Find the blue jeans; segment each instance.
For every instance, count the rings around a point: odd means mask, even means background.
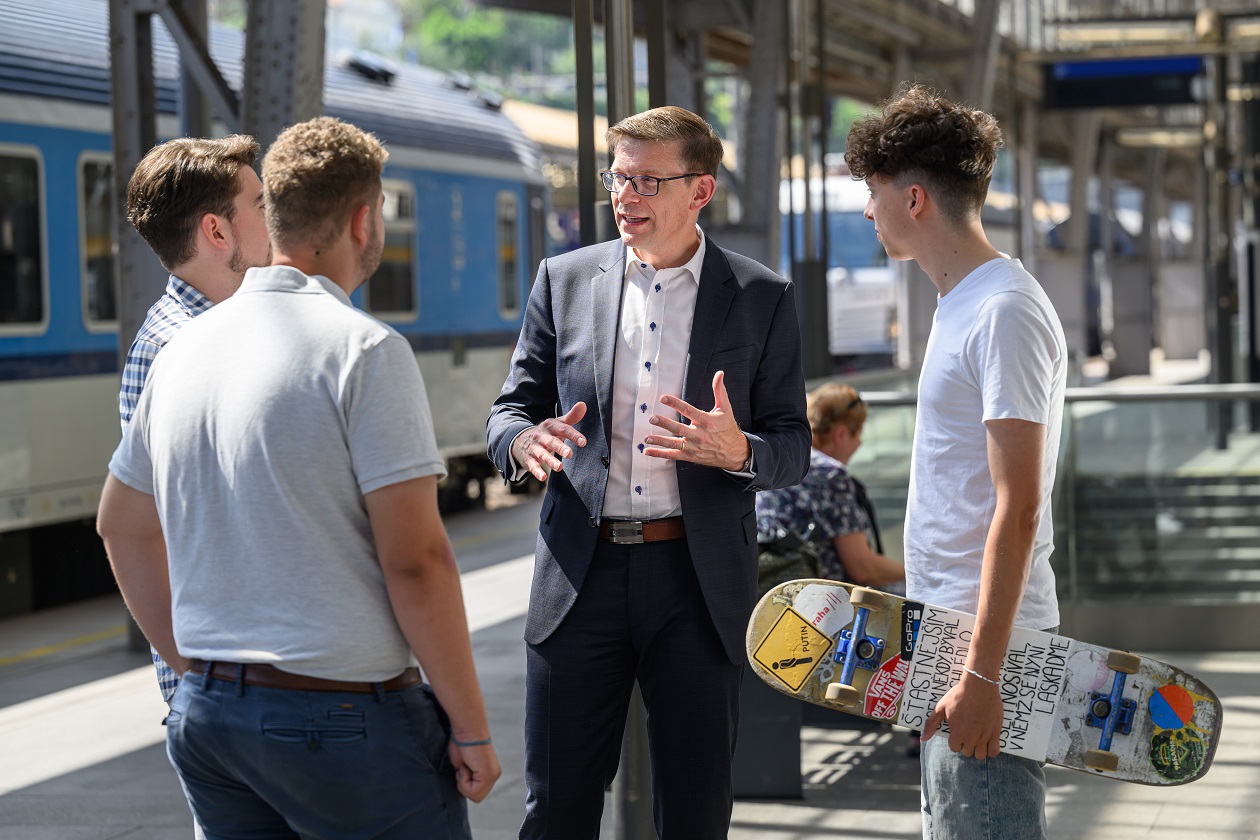
[[[951,752],[947,733],[939,733],[921,746],[922,814],[924,840],[1043,840],[1048,836],[1045,813],[1046,781],[1042,763],[1004,753],[983,760]],[[1057,626],[1045,632],[1057,633]]]
[[[419,684],[397,691],[372,694],[297,691],[238,684],[189,672],[173,697],[167,724],[167,750],[207,840],[261,840],[265,838],[450,838],[470,838],[466,801],[458,794],[448,753],[448,724],[429,687]]]
[[[951,752],[946,733],[939,733],[921,746],[923,840],[1044,840],[1047,836],[1045,813],[1046,780],[1042,765],[1035,761],[1003,753],[991,758],[978,759]]]

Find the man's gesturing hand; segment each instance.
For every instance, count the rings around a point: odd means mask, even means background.
[[[548,419],[537,425],[529,428],[517,436],[511,445],[511,454],[518,465],[527,470],[540,481],[546,481],[549,470],[562,470],[564,458],[572,457],[573,452],[570,441],[581,447],[585,447],[586,439],[572,426],[584,417],[586,410],[585,402],[577,402],[563,417]]]
[[[648,447],[644,454],[665,459],[690,461],[699,464],[730,470],[740,470],[748,459],[751,445],[738,426],[730,409],[728,394],[724,384],[724,372],[720,371],[713,378],[714,409],[708,413],[696,408],[677,397],[668,395],[661,397],[661,403],[675,410],[692,422],[690,426],[656,414],[648,421],[670,433],[675,437],[649,435],[644,441]]]

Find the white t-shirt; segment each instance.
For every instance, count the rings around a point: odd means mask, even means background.
[[[415,662],[389,604],[364,502],[365,493],[414,478],[444,473],[421,376],[409,343],[392,329],[353,307],[345,293],[325,277],[310,277],[291,267],[250,269],[238,293],[184,327],[156,360],[130,427],[109,465],[112,475],[129,486],[155,496],[168,548],[175,641],[182,656],[218,661],[270,663],[294,673],[340,680],[382,681]]]
[[[995,513],[996,497],[989,470],[985,420],[1021,419],[1046,425],[1040,521],[1033,548],[1028,584],[1015,623],[1037,630],[1059,624],[1054,574],[1048,562],[1053,549],[1052,491],[1061,432],[1067,361],[1066,341],[1058,316],[1043,290],[1018,260],[1002,258],[980,265],[939,301],[921,372],[905,532],[905,561],[908,598],[972,613],[977,609],[985,542]]]

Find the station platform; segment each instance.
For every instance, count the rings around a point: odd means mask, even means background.
[[[184,840],[192,837],[191,818],[164,749],[163,710],[146,653],[128,652],[121,598],[108,597],[0,621],[0,837],[4,840]],[[1204,653],[1160,656],[1199,675],[1220,695],[1225,707],[1223,739],[1210,773],[1198,782],[1176,788],[1147,788],[1049,767],[1048,813],[1051,837],[1093,840],[1148,838],[1212,840],[1260,840],[1260,653]],[[448,524],[463,574],[475,655],[504,774],[487,800],[469,809],[475,837],[490,840],[514,839],[523,814],[524,616],[532,558],[527,554],[537,513],[536,499],[513,508],[454,517]],[[787,840],[920,837],[918,764],[906,755],[907,733],[836,715],[842,723],[802,728],[802,800],[736,800],[730,836],[734,840]],[[606,803],[604,838],[612,838],[610,797]]]

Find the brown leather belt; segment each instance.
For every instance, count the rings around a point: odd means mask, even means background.
[[[686,535],[682,516],[647,521],[629,520],[613,520],[605,519],[600,522],[599,538],[617,544],[637,544],[667,540],[683,539]]]
[[[218,661],[210,663],[194,658],[189,665],[189,671],[205,675],[209,664],[209,677],[222,680],[264,687],[308,691],[360,693],[367,694],[376,693],[378,684],[383,691],[394,691],[422,682],[417,668],[409,667],[397,676],[381,683],[339,681],[289,673],[267,664],[252,663],[244,664]]]

